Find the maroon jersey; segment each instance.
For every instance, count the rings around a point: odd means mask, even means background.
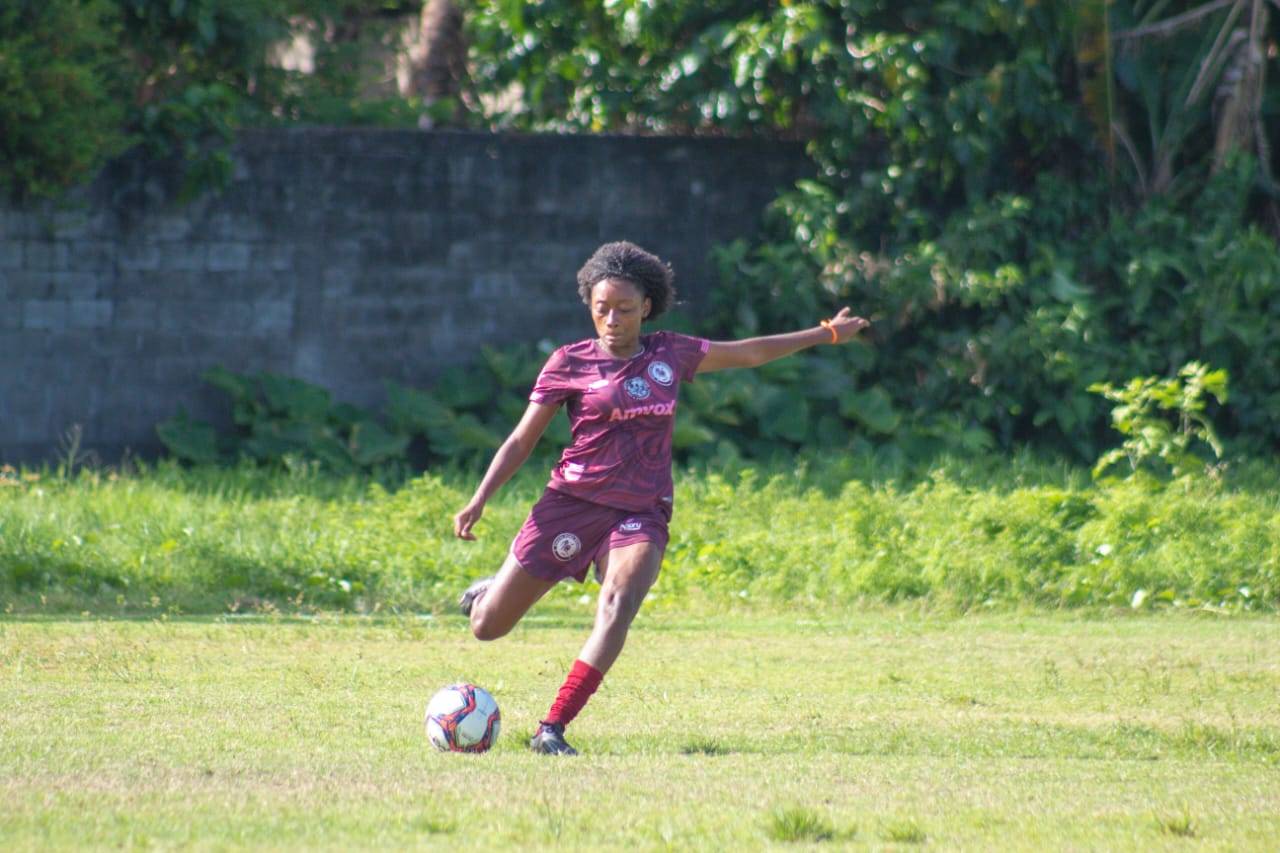
[[[673,427],[679,384],[692,379],[710,344],[707,340],[664,331],[641,336],[641,351],[627,360],[612,357],[591,338],[556,349],[544,366],[528,399],[548,406],[564,402],[570,422],[572,441],[553,470],[549,487],[575,497],[611,507],[637,511],[672,502],[671,456]]]

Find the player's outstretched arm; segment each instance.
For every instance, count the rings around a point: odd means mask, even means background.
[[[794,332],[725,342],[711,342],[708,350],[696,372],[701,373],[740,367],[755,367],[815,345],[841,343],[851,340],[871,324],[862,317],[852,315],[848,307],[843,307],[832,319],[812,328]]]
[[[474,495],[465,507],[455,515],[455,536],[467,540],[475,540],[472,528],[482,515],[486,502],[525,462],[559,408],[559,404],[551,405],[531,402],[516,427],[495,453],[494,457]]]

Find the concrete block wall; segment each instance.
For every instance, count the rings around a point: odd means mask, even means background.
[[[705,302],[712,279],[706,256],[713,245],[756,233],[769,200],[811,169],[798,145],[746,141],[615,137],[505,136],[450,132],[302,129],[245,132],[236,146],[234,180],[225,191],[182,202],[173,168],[135,155],[111,165],[92,185],[63,200],[20,208],[0,205],[0,462],[32,462],[57,456],[59,436],[80,424],[85,446],[110,463],[127,450],[146,457],[160,451],[153,426],[185,406],[196,418],[225,418],[224,398],[198,378],[210,366],[286,373],[323,385],[338,399],[369,407],[381,404],[383,378],[424,387],[444,366],[474,360],[481,344],[577,339],[591,332],[573,280],[577,269],[600,242],[628,238],[660,254],[675,266],[678,286],[690,312]]]

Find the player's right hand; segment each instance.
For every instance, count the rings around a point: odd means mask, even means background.
[[[455,515],[455,535],[459,538],[466,540],[474,541],[477,537],[471,532],[473,525],[482,517],[484,506],[483,502],[471,501],[462,510]]]

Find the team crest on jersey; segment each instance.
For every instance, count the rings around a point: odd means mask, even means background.
[[[672,369],[667,363],[657,360],[650,363],[647,369],[648,375],[657,383],[662,386],[670,386],[675,376]]]
[[[619,525],[619,532],[634,532],[640,530],[642,527],[642,522],[634,519],[628,519]]]
[[[641,400],[648,398],[651,393],[650,385],[641,377],[634,377],[624,382],[624,387],[627,393],[632,397],[636,399]]]
[[[567,561],[577,554],[581,548],[581,543],[579,538],[573,533],[566,532],[560,534],[554,539],[552,547],[554,555],[562,561]]]

